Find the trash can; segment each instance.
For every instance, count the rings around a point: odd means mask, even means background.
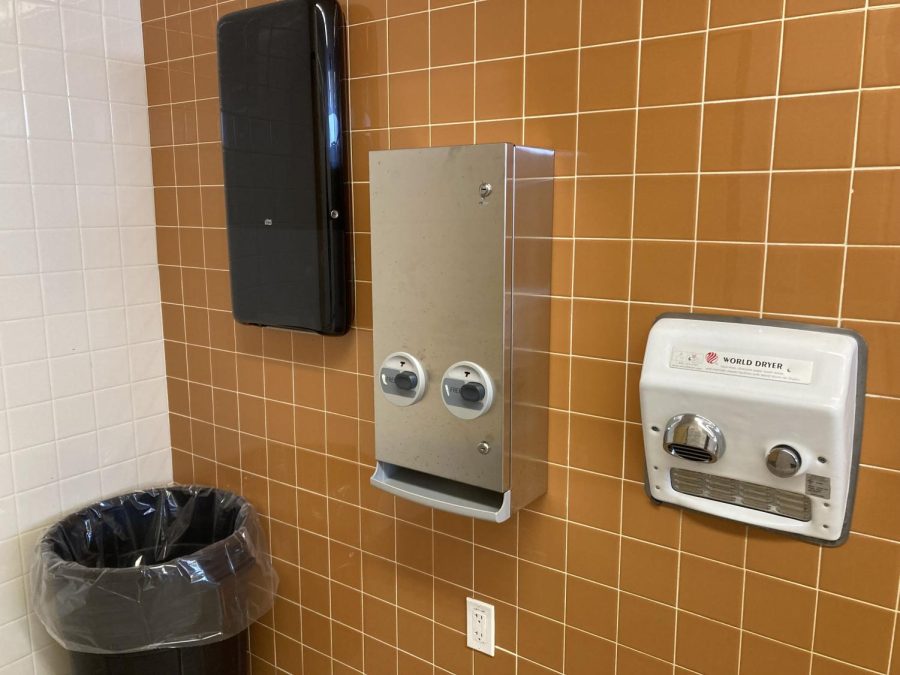
[[[272,607],[277,580],[256,511],[244,498],[230,492],[201,486],[181,486],[145,490],[108,499],[80,510],[52,526],[38,542],[33,571],[34,610],[51,636],[70,652],[73,675],[242,675],[249,672],[246,629]]]

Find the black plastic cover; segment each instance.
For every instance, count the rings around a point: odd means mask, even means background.
[[[244,498],[227,491],[197,485],[146,490],[112,498],[82,509],[52,526],[38,542],[33,569],[33,609],[52,637],[69,651],[109,654],[150,650],[165,647],[190,647],[222,641],[239,634],[271,608],[278,582],[255,509]]]
[[[218,44],[222,137],[233,312],[236,319],[243,323],[312,330],[325,334],[343,334],[349,329],[350,315],[346,229],[347,217],[342,130],[343,24],[340,7],[335,0],[286,0],[228,14],[218,21]]]

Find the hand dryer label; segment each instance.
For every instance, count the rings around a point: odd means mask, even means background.
[[[803,384],[811,383],[814,363],[810,361],[740,353],[725,352],[711,349],[674,349],[669,364],[673,368],[699,371],[718,374],[737,376]]]
[[[827,499],[831,499],[831,483],[829,477],[810,474],[806,475],[806,495]]]

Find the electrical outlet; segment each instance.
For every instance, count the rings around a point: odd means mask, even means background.
[[[466,620],[467,630],[467,646],[490,656],[494,656],[495,638],[494,606],[471,598],[467,598],[467,616]]]

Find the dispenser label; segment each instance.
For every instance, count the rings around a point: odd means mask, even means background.
[[[803,384],[809,384],[812,379],[814,362],[810,361],[758,355],[698,349],[675,349],[672,354],[669,365],[675,368],[720,374]]]

